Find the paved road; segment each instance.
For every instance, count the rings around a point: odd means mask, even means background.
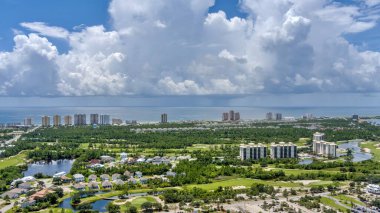
[[[17,140],[21,138],[22,135],[32,132],[38,129],[40,126],[37,126],[33,128],[28,130],[28,131],[19,135],[17,135],[11,139],[4,142],[6,145],[12,144],[12,143],[17,141]]]
[[[0,209],[0,212],[3,213],[4,213],[11,209],[14,205],[14,201],[10,201],[12,202],[8,205],[7,205]]]

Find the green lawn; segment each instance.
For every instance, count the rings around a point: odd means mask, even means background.
[[[277,170],[282,170],[284,171],[286,175],[299,175],[303,173],[303,174],[308,173],[317,173],[321,172],[326,173],[335,174],[339,172],[339,171],[323,170],[310,170],[294,169],[274,169]]]
[[[333,200],[329,198],[325,197],[321,197],[321,203],[323,204],[331,207],[342,212],[347,212],[348,210],[348,209],[340,205],[339,205]]]
[[[373,160],[378,161],[380,161],[380,149],[377,149],[378,147],[379,142],[362,142],[361,144],[360,142],[360,147],[363,148],[367,148],[371,150],[371,154],[373,155]]]
[[[26,159],[26,154],[27,153],[23,152],[19,154],[11,157],[0,160],[0,169],[3,169],[10,166],[15,166],[19,164],[25,163]]]
[[[351,202],[357,205],[364,206],[366,206],[365,203],[364,203],[357,199],[353,197],[345,195],[341,194],[343,195],[338,195],[333,197],[339,200],[343,203],[349,206],[351,206]]]

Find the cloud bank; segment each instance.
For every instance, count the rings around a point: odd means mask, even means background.
[[[209,8],[215,4],[214,0],[112,0],[108,8],[112,24],[112,30],[108,30],[101,26],[84,26],[75,31],[41,22],[25,22],[19,24],[23,29],[33,32],[29,34],[18,33],[14,38],[14,49],[9,52],[0,52],[0,96],[58,96],[109,95],[190,95],[223,94],[288,93],[333,92],[380,92],[380,52],[361,50],[345,39],[345,35],[364,32],[377,26],[380,1],[374,0],[366,0],[350,5],[324,0],[241,0],[240,7],[249,15],[245,18],[235,17],[229,19],[223,11],[209,14]],[[63,39],[69,44],[68,53],[60,53],[50,38]]]

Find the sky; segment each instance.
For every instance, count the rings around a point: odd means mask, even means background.
[[[201,96],[239,100],[242,96],[250,100],[261,100],[266,103],[277,103],[278,97],[286,101],[296,99],[305,102],[309,96],[318,102],[325,100],[356,104],[347,99],[352,96],[359,102],[380,103],[377,98],[380,91],[380,0],[179,0],[0,0],[0,101],[34,97],[47,98],[83,97],[103,100],[103,97],[160,97],[173,96],[182,98]]]

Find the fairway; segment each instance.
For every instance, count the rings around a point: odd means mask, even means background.
[[[333,200],[329,198],[325,197],[321,197],[321,203],[323,204],[331,207],[342,212],[347,212],[348,210],[348,209],[338,204]]]
[[[157,201],[152,197],[139,197],[134,199],[133,199],[131,203],[131,205],[132,205],[138,208],[139,209],[141,209],[141,205],[146,202],[156,203]]]
[[[10,166],[15,166],[27,162],[25,161],[26,155],[26,153],[25,152],[18,154],[18,155],[7,158],[0,161],[0,169],[3,169]]]
[[[366,206],[366,204],[353,197],[346,195],[338,195],[333,197],[337,199],[341,202],[347,205],[347,206],[351,206],[351,202],[357,205],[364,206]]]
[[[196,184],[186,186],[189,188],[193,188],[195,187],[207,190],[214,190],[218,188],[220,186],[224,187],[243,186],[248,187],[252,186],[252,184],[256,183],[263,184],[280,187],[299,187],[302,185],[298,183],[287,182],[277,181],[269,181],[252,179],[244,178],[236,178],[234,179],[219,181],[207,184]]]
[[[362,149],[365,148],[370,149],[371,153],[373,156],[373,160],[378,161],[380,161],[380,149],[378,149],[379,142],[363,142],[359,144]]]

